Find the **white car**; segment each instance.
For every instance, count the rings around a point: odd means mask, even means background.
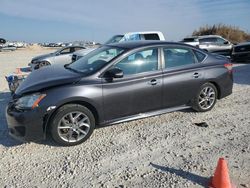
[[[67,46],[69,47],[64,47],[52,53],[41,55],[33,58],[29,64],[29,65],[33,71],[40,68],[44,66],[47,66],[53,64],[59,63],[63,64],[70,63],[71,61],[72,56],[73,52],[75,52],[86,48],[82,46]]]
[[[123,35],[116,35],[114,36],[106,42],[103,44],[107,44],[121,42],[129,41],[142,40],[159,40],[164,41],[165,39],[165,38],[162,32],[158,31],[144,31],[142,32],[130,32]],[[87,54],[92,51],[96,49],[97,48],[90,48],[88,49],[80,50],[74,53],[73,52],[72,58],[72,62],[73,62],[79,59]]]

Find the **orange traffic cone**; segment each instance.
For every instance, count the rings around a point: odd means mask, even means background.
[[[214,175],[211,180],[209,187],[214,188],[237,188],[232,184],[231,184],[228,171],[227,163],[225,159],[223,158],[219,158],[219,159]]]

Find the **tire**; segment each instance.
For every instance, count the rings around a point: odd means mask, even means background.
[[[91,135],[92,134],[95,127],[95,119],[91,111],[87,108],[81,105],[75,104],[68,104],[59,108],[56,112],[51,121],[50,128],[51,135],[55,142],[56,142],[61,145],[66,146],[71,146],[80,144],[87,140]]]
[[[218,94],[217,88],[211,83],[205,83],[200,87],[199,91],[196,96],[192,103],[192,107],[195,111],[200,112],[204,112],[209,111],[213,108],[216,103]]]
[[[46,66],[49,66],[51,64],[47,61],[43,61],[39,63],[37,67],[37,69],[39,69]]]

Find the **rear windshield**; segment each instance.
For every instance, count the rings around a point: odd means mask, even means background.
[[[159,36],[157,35],[159,34],[144,34],[145,41],[146,40],[160,40]]]
[[[185,38],[181,41],[184,42],[198,42],[198,39],[196,38]]]

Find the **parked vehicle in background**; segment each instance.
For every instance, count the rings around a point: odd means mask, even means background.
[[[86,49],[85,47],[79,46],[70,46],[68,47],[64,47],[52,53],[38,56],[33,58],[29,64],[30,67],[31,65],[32,70],[35,70],[41,68],[41,67],[53,64],[58,63],[64,64],[69,63],[71,62],[72,54],[76,51],[84,49]]]
[[[164,41],[165,39],[165,38],[162,32],[158,31],[144,31],[142,32],[131,32],[124,34],[123,38],[120,38],[122,39],[118,42],[132,41],[145,40],[159,40]]]
[[[181,42],[195,46],[198,46],[199,48],[209,52],[218,54],[226,56],[231,56],[231,55],[233,44],[229,41],[220,36],[216,35],[203,35],[205,36],[201,36],[186,38],[184,38]]]
[[[179,42],[183,42],[183,43],[198,47],[199,47],[199,42],[198,37],[194,36],[195,37],[189,37],[185,38],[181,41]]]
[[[0,38],[0,44],[5,44],[6,42],[6,40],[2,38]]]
[[[217,100],[225,97],[231,94],[233,85],[232,64],[228,58],[207,53],[195,47],[183,44],[158,41],[138,41],[134,42],[127,42],[104,45],[71,64],[49,66],[31,73],[18,88],[8,106],[6,114],[10,134],[20,139],[31,140],[45,139],[46,132],[50,132],[54,140],[60,144],[69,146],[82,143],[90,137],[95,127],[107,124],[111,124],[143,118],[168,112],[192,107],[196,111],[203,112],[211,110],[214,106]]]
[[[3,45],[0,47],[0,51],[15,51],[17,48],[15,46],[7,45]]]
[[[71,58],[71,62],[73,62],[77,60],[78,60],[92,51],[98,48],[85,48],[87,49],[80,50],[73,53]]]
[[[4,40],[6,39],[0,38],[0,51],[13,51],[17,49],[17,44],[16,46],[17,42],[11,42]]]
[[[143,31],[141,32],[130,32],[123,35],[116,35],[114,36],[106,42],[103,44],[108,44],[121,42],[130,41],[147,40],[159,40],[164,41],[165,39],[165,38],[162,32],[158,31]],[[73,53],[72,58],[72,62],[73,62],[81,58],[87,54],[97,48],[91,48],[89,49],[83,50]]]
[[[234,46],[232,52],[232,62],[239,63],[250,63],[250,42],[243,42],[245,43],[241,43]]]
[[[221,55],[230,56],[232,51],[233,44],[229,41],[220,36],[216,35],[208,35],[204,36],[199,36],[199,48],[205,50],[209,51],[208,52],[220,54]]]

